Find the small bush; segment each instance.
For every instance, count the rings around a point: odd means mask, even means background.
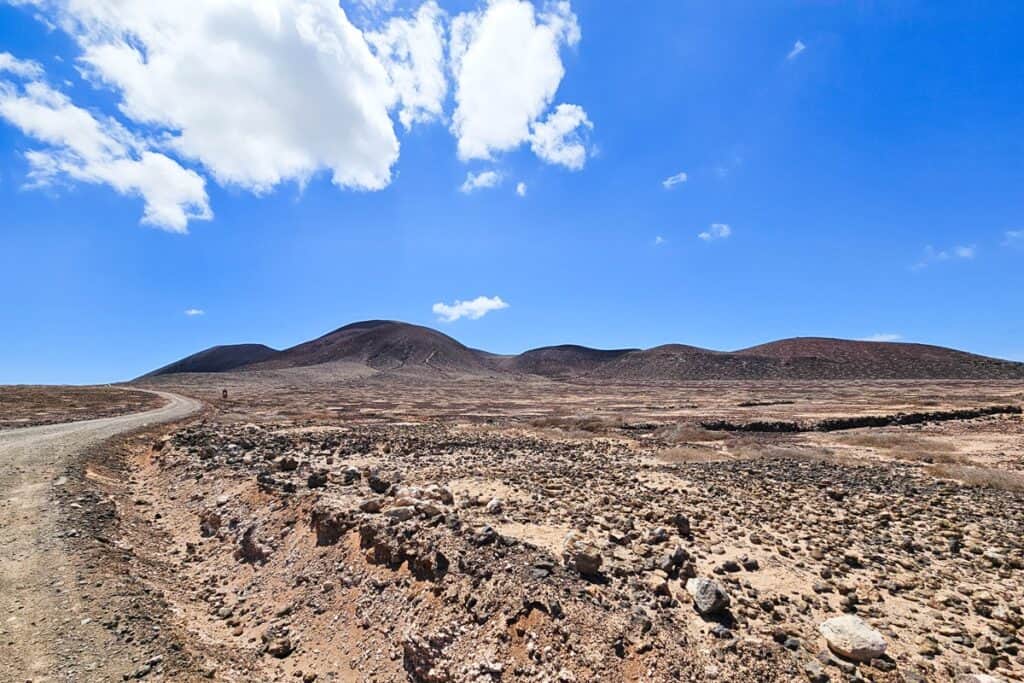
[[[939,464],[930,468],[931,473],[938,477],[957,480],[966,485],[1011,492],[1024,493],[1024,472],[984,467],[953,464]]]
[[[659,429],[654,433],[654,437],[668,444],[678,444],[722,441],[728,439],[729,435],[724,432],[713,432],[705,429],[697,424],[684,422],[666,426]]]

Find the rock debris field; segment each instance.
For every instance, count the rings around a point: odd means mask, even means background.
[[[195,677],[220,680],[409,681],[1009,681],[1024,679],[1024,493],[939,478],[917,461],[875,459],[850,463],[816,455],[816,448],[766,450],[761,456],[691,462],[667,457],[657,432],[642,438],[619,434],[577,436],[513,425],[490,426],[441,422],[324,425],[282,420],[249,423],[211,419],[186,425],[134,452],[130,480],[117,505],[133,571],[159,594]],[[167,660],[140,661],[135,678],[168,676]]]

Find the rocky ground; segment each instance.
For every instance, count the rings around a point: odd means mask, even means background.
[[[160,406],[163,402],[158,396],[148,392],[105,386],[43,386],[19,385],[15,386],[0,386],[0,430],[116,416],[147,410]]]
[[[16,593],[0,635],[7,653],[39,652],[38,669],[13,680],[552,681],[1011,681],[1024,679],[1024,418],[1014,412],[826,432],[768,433],[706,430],[701,422],[797,421],[801,424],[875,416],[1021,405],[1024,395],[1016,384],[735,384],[600,388],[528,381],[489,386],[478,379],[443,384],[376,377],[332,385],[295,386],[245,377],[173,387],[208,401],[202,416],[117,437],[77,455],[60,470],[55,456],[41,479],[53,493],[36,501],[52,520],[43,532],[60,563],[59,572],[36,583],[64,613],[45,615]],[[31,485],[16,490],[0,508],[27,524]]]
[[[717,435],[690,425],[572,420],[386,420],[380,412],[365,420],[265,415],[250,423],[234,405],[211,412],[206,419],[130,449],[116,484],[99,482],[94,503],[107,505],[123,574],[136,577],[135,599],[148,606],[141,630],[160,629],[129,676],[172,680],[469,681],[747,680],[1008,681],[1024,678],[1020,636],[1024,622],[1024,494],[994,484],[971,485],[939,476],[921,448],[944,459],[987,458],[985,466],[1013,474],[1020,465],[1021,416],[999,414],[964,423],[792,435]],[[97,617],[117,637],[141,637],[129,606],[112,603]],[[956,429],[973,433],[979,446],[946,444]]]

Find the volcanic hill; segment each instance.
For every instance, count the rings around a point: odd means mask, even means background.
[[[1024,363],[1002,360],[936,346],[908,343],[857,341],[812,337],[781,340],[733,352],[724,352],[673,343],[648,349],[602,350],[573,345],[543,347],[515,355],[497,355],[471,348],[431,328],[394,321],[375,320],[354,323],[282,351],[256,344],[213,347],[156,370],[146,376],[173,374],[286,369],[347,362],[386,372],[421,369],[457,374],[513,373],[563,379],[581,378],[627,382],[784,379],[809,380],[890,379],[1024,379]]]

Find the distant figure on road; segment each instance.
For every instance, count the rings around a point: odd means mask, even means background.
[[[225,389],[222,389],[222,399],[225,400],[228,398],[228,391],[225,387]]]

